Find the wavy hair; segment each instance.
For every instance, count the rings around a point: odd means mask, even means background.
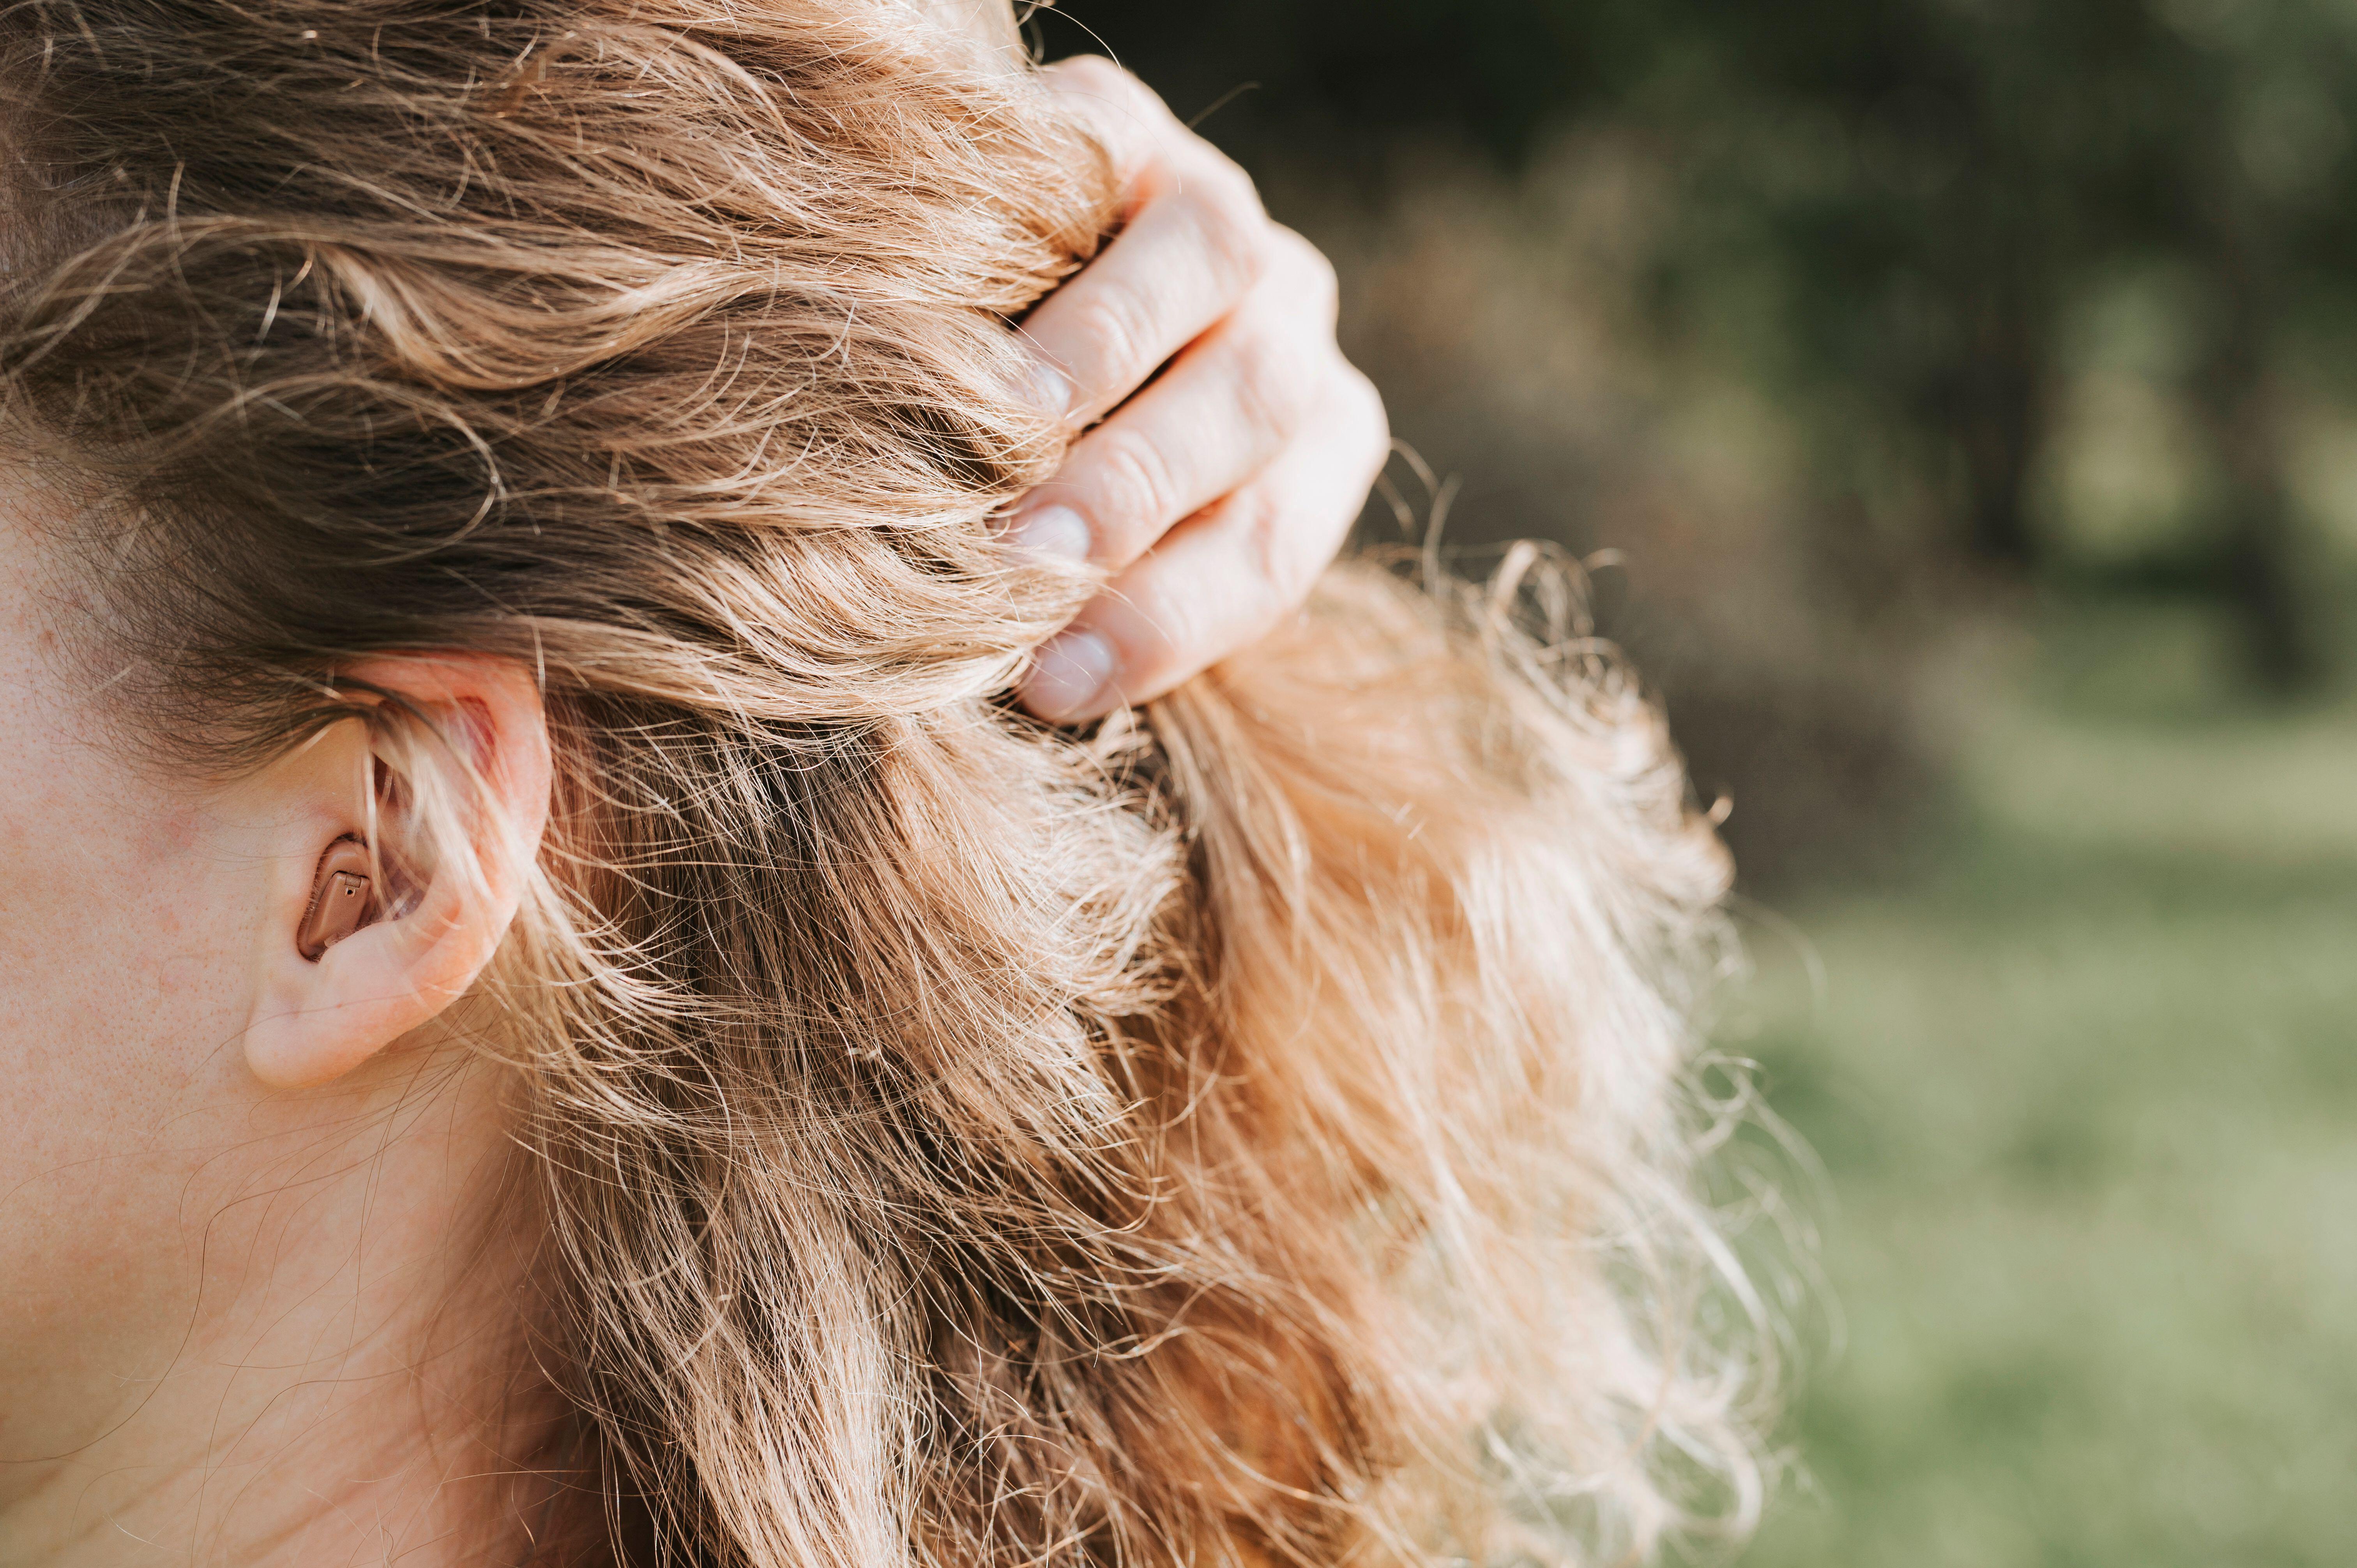
[[[0,22],[14,156],[1,352],[13,431],[93,494],[84,540],[125,698],[156,735],[233,767],[355,716],[375,726],[419,801],[463,795],[413,714],[337,689],[337,670],[388,650],[474,650],[539,671],[559,767],[556,811],[522,914],[471,1007],[480,1047],[513,1076],[546,1287],[533,1347],[563,1391],[581,1488],[535,1560],[802,1568],[1606,1561],[1757,1504],[1748,1337],[1710,1313],[1733,1276],[1696,1197],[1684,1074],[1696,984],[1721,955],[1726,861],[1641,692],[1579,628],[1572,574],[1523,549],[1483,588],[1340,566],[1294,624],[1169,696],[1079,733],[1029,720],[1006,696],[1027,656],[1093,587],[1002,545],[992,519],[1057,464],[1060,435],[1016,395],[1025,360],[1009,324],[1099,246],[1119,213],[1108,159],[1027,70],[993,69],[899,0],[20,0]]]

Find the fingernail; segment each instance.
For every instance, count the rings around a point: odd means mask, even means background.
[[[1061,371],[1042,360],[1035,360],[1026,381],[1022,394],[1028,402],[1049,417],[1060,420],[1069,414],[1072,404],[1073,390],[1071,382]]]
[[[1027,703],[1044,718],[1058,719],[1082,713],[1102,692],[1114,670],[1115,659],[1112,647],[1101,635],[1085,629],[1063,632],[1041,648],[1021,689]]]
[[[1092,532],[1085,520],[1071,508],[1059,505],[1041,508],[1018,519],[1006,536],[1011,544],[1045,560],[1079,564],[1088,560],[1092,547]]]

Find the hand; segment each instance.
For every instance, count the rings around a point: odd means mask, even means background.
[[[1049,68],[1049,82],[1079,102],[1115,158],[1127,189],[1127,223],[1107,250],[1035,309],[1023,329],[1041,360],[1043,393],[1079,429],[1104,418],[1074,446],[1060,474],[1019,502],[1008,523],[1012,540],[1040,553],[1089,562],[1112,574],[1103,592],[1042,649],[1017,692],[1028,709],[1053,722],[1079,722],[1159,694],[1255,639],[1300,604],[1354,521],[1390,448],[1382,400],[1335,343],[1336,286],[1331,264],[1301,237],[1271,222],[1243,171],[1186,127],[1136,79],[1104,59],[1080,59]]]

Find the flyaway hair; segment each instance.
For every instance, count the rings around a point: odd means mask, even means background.
[[[556,749],[559,799],[523,914],[469,1013],[475,1047],[511,1074],[545,1308],[518,1331],[571,1412],[543,1462],[582,1478],[535,1531],[535,1562],[795,1568],[1610,1563],[1758,1504],[1741,1285],[1693,1191],[1686,1018],[1722,948],[1726,861],[1641,692],[1580,627],[1572,575],[1526,549],[1478,588],[1344,565],[1277,636],[1141,711],[1076,734],[1024,717],[1008,687],[1093,585],[1004,547],[992,520],[1058,463],[1060,435],[1022,403],[1017,319],[1103,242],[1119,211],[1107,158],[1032,75],[980,61],[905,0],[24,0],[0,20],[11,147],[0,355],[13,435],[81,489],[97,647],[151,738],[234,768],[351,717],[376,728],[425,843],[466,814],[466,779],[407,712],[336,685],[338,670],[386,650],[470,650],[538,672]]]

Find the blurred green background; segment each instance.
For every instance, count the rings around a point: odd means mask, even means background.
[[[1067,0],[1033,20],[1048,52],[1114,52],[1254,170],[1276,214],[1327,247],[1343,274],[1345,346],[1377,379],[1436,486],[1398,464],[1392,478],[1419,517],[1440,492],[1467,570],[1498,540],[1544,536],[1596,559],[1598,614],[1663,694],[1702,789],[1729,798],[1755,974],[1730,997],[1722,1033],[1824,1165],[1792,1187],[1822,1233],[1823,1289],[1796,1323],[1805,1351],[1787,1430],[1796,1466],[1747,1563],[1840,1568],[2350,1563],[2357,1553],[2357,3],[2332,0]]]

